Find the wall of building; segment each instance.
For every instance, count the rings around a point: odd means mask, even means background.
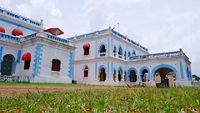
[[[50,45],[45,43],[39,43],[35,45],[35,52],[36,52],[40,51],[38,56],[33,56],[36,58],[33,58],[38,60],[35,61],[39,60],[38,63],[35,68],[39,70],[34,70],[37,72],[33,72],[34,78],[34,82],[54,82],[71,83],[72,79],[69,75],[69,65],[70,49],[65,48],[60,46],[55,43],[54,45]],[[59,72],[55,71],[52,71],[52,60],[54,59],[59,59],[61,62],[61,67]],[[37,57],[38,57],[40,58],[37,59]]]

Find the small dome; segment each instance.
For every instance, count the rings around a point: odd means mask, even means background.
[[[5,33],[5,29],[2,27],[0,27],[0,33]]]
[[[89,43],[85,43],[83,46],[84,50],[86,48],[90,48],[90,44]]]
[[[12,35],[17,36],[23,36],[23,33],[21,29],[17,28],[15,28],[14,30],[13,28]]]

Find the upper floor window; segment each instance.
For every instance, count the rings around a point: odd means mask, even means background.
[[[61,61],[58,59],[53,59],[52,62],[52,69],[51,67],[52,71],[58,71],[59,73],[61,65]]]
[[[106,49],[105,45],[101,45],[100,48],[100,56],[105,56],[106,54]]]
[[[87,65],[86,67],[85,65],[84,70],[84,77],[88,77],[88,70],[89,70]]]
[[[83,45],[84,55],[89,55],[90,44],[89,43],[86,43]]]
[[[132,56],[131,55],[130,50],[128,53],[128,57]]]
[[[30,68],[31,57],[31,53],[28,52],[23,54],[22,59],[24,62],[24,69],[27,70]]]
[[[134,49],[132,52],[132,56],[136,56],[136,53]]]
[[[116,56],[117,51],[116,48],[117,50],[116,46],[114,46],[113,51],[114,56]]]
[[[122,58],[123,52],[121,45],[119,48],[118,55],[119,53],[119,58]]]
[[[127,57],[126,53],[127,54],[125,50],[124,54],[124,58],[126,61],[126,55]]]

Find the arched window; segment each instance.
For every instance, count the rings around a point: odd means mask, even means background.
[[[89,55],[90,44],[89,43],[85,43],[83,46],[84,51],[84,55]]]
[[[22,59],[24,62],[24,70],[28,70],[30,67],[31,57],[31,53],[28,52],[23,54]]]
[[[84,70],[84,77],[88,77],[88,70],[89,70],[87,65],[86,67],[85,65]]]
[[[52,69],[51,67],[52,71],[58,71],[59,73],[61,65],[61,61],[58,59],[53,59],[52,62]]]
[[[121,57],[122,59],[123,52],[122,47],[120,45],[118,53],[120,59]]]
[[[114,46],[113,51],[113,55],[116,56],[117,51],[116,48],[117,50],[116,46]]]
[[[101,45],[100,48],[100,56],[105,56],[106,54],[106,49],[105,45]]]
[[[132,52],[132,56],[136,56],[136,53],[134,49]]]
[[[128,53],[128,57],[132,56],[131,55],[130,50]]]
[[[126,55],[127,57],[126,53],[127,54],[125,50],[124,54],[124,58],[126,61]]]

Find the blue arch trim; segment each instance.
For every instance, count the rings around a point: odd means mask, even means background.
[[[98,69],[99,73],[100,71],[100,69],[103,68],[105,69],[105,72],[107,75],[106,71],[107,73],[106,66],[102,65],[100,65]]]
[[[122,74],[124,74],[124,69],[120,66],[119,65],[117,72],[116,72],[118,75],[118,71],[121,69],[122,70]]]
[[[176,68],[170,65],[166,64],[161,64],[153,68],[152,73],[152,74],[156,74],[154,73],[159,70],[161,68],[168,68],[172,70],[172,71],[176,73],[177,72]],[[177,74],[175,75],[176,77],[176,81],[178,79]],[[153,76],[154,78],[152,79],[155,79],[155,76]]]
[[[128,74],[129,75],[131,74],[129,73],[133,70],[134,70],[137,76],[137,69],[133,67],[131,67],[130,69],[129,67]]]
[[[150,73],[150,69],[146,66],[144,66],[140,69],[139,74],[142,75],[142,71],[146,69],[148,72],[149,73]]]

